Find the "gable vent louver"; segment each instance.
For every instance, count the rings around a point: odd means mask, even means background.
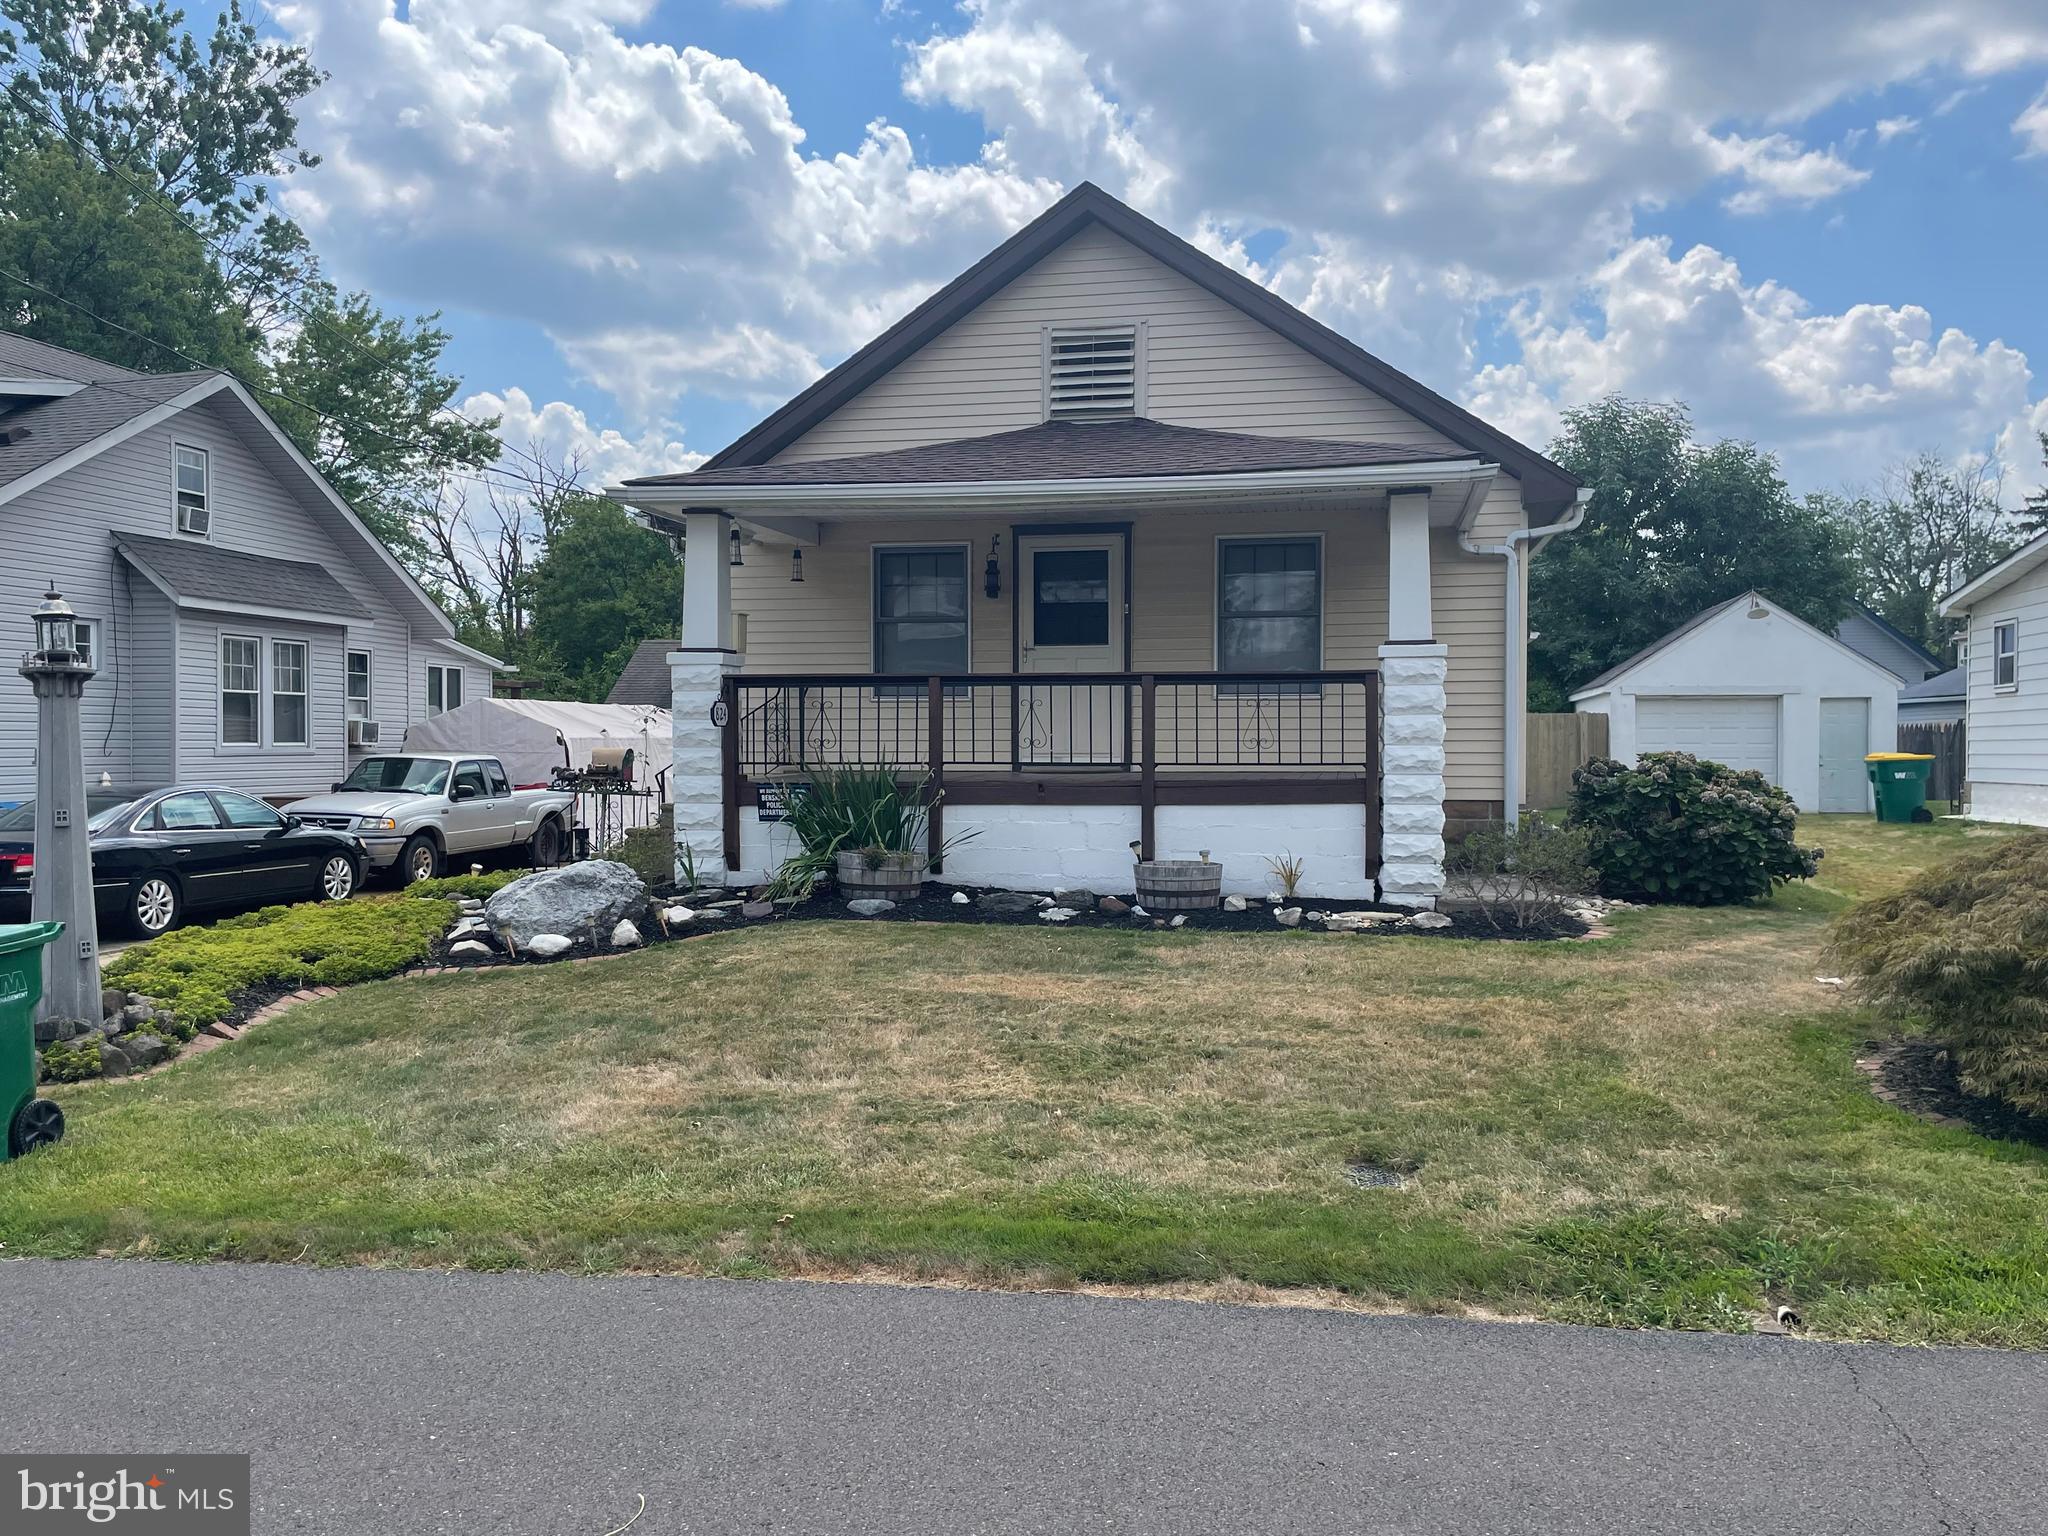
[[[1138,414],[1138,340],[1135,326],[1053,330],[1049,333],[1047,359],[1047,419],[1057,421],[1082,421],[1129,418]]]

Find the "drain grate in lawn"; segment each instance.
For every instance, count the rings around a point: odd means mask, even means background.
[[[1356,1161],[1346,1164],[1344,1174],[1347,1181],[1355,1187],[1363,1189],[1406,1189],[1414,1178],[1414,1168],[1403,1169],[1369,1161]]]

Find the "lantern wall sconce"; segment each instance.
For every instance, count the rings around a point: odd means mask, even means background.
[[[999,559],[1000,533],[992,536],[984,573],[984,588],[985,596],[992,600],[1001,596],[1001,580]]]
[[[744,563],[742,552],[742,535],[736,523],[729,528],[729,565],[733,567],[742,567]]]
[[[791,553],[791,570],[790,581],[795,584],[804,582],[801,548],[793,547]]]

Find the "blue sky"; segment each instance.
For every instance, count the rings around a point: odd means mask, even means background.
[[[2048,320],[2040,294],[2048,227],[2048,9],[2034,0],[1838,0],[1651,8],[1619,0],[978,0],[964,7],[855,0],[658,4],[643,0],[278,0],[266,24],[306,43],[333,78],[306,111],[305,138],[327,161],[285,191],[336,275],[399,307],[444,310],[468,392],[507,417],[507,433],[580,455],[600,475],[685,465],[714,450],[1080,179],[1091,178],[1508,430],[1541,444],[1564,408],[1610,390],[1689,401],[1706,433],[1748,436],[1779,452],[1799,488],[1854,482],[1919,449],[2002,462],[2012,500],[2040,483]]]

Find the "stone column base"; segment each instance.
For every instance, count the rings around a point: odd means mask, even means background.
[[[1382,784],[1380,898],[1389,905],[1433,909],[1445,890],[1444,796],[1447,647],[1436,644],[1387,644],[1379,649],[1382,696],[1381,747]]]
[[[724,856],[723,731],[712,722],[713,705],[722,697],[725,679],[740,672],[744,659],[739,653],[720,651],[675,651],[668,655],[672,689],[672,760],[669,779],[673,799],[677,881],[683,881],[686,852],[701,885],[725,884],[730,874]],[[728,722],[725,730],[738,730],[737,718]]]

